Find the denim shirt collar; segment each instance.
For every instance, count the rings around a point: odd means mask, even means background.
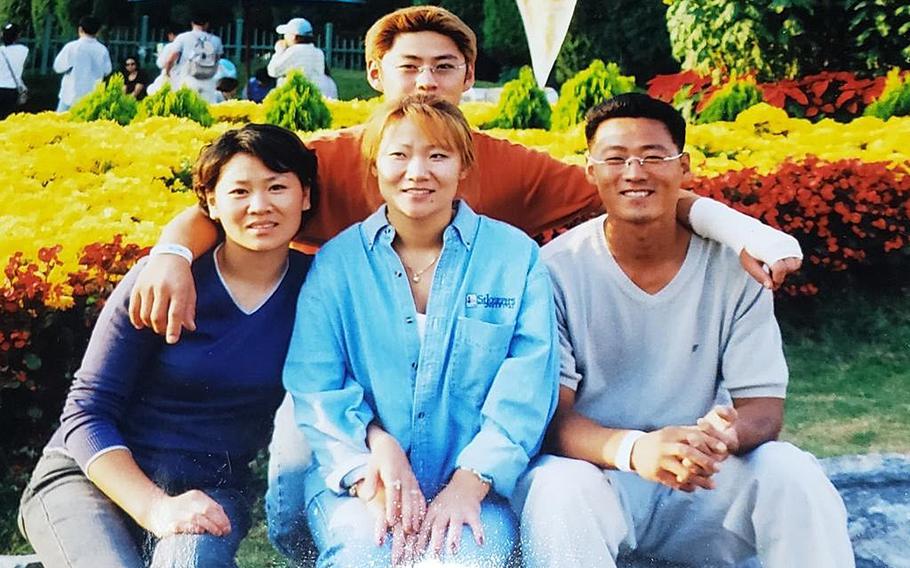
[[[455,200],[456,214],[444,232],[444,241],[451,234],[455,234],[466,248],[470,250],[478,226],[480,217],[462,200]],[[395,229],[389,222],[386,214],[387,206],[385,204],[363,221],[361,228],[361,233],[366,242],[367,247],[372,250],[381,235],[387,235],[389,244],[394,239]]]

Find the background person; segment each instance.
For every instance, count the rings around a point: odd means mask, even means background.
[[[0,45],[0,121],[15,111],[18,104],[20,90],[25,86],[22,77],[24,67],[28,54],[28,48],[22,44],[16,43],[20,35],[20,27],[14,23],[6,23],[2,29],[2,45]]]
[[[672,106],[642,94],[626,93],[601,104],[589,113],[586,128],[589,152],[587,173],[597,187],[607,214],[576,227],[545,246],[542,253],[554,281],[561,350],[560,403],[548,434],[554,454],[537,457],[515,491],[515,507],[520,512],[523,556],[526,566],[616,566],[616,558],[632,554],[693,566],[733,566],[757,554],[764,568],[803,566],[852,567],[854,563],[843,502],[813,456],[777,439],[782,423],[788,374],[771,294],[743,273],[734,252],[694,234],[675,222],[675,192],[690,174],[685,145],[685,120]]]
[[[152,95],[156,93],[165,83],[173,84],[173,77],[165,72],[167,64],[176,48],[174,41],[177,36],[177,29],[175,25],[169,24],[165,30],[165,36],[166,42],[157,44],[157,48],[156,65],[161,71],[147,88],[147,94]],[[177,71],[172,66],[171,72]]]
[[[191,30],[181,33],[176,37],[163,69],[164,75],[170,78],[174,91],[184,86],[196,92],[202,98],[210,103],[217,102],[216,77],[223,50],[221,39],[208,31],[209,25],[208,16],[198,13],[193,15],[191,22]]]
[[[475,213],[457,197],[459,183],[474,163],[471,128],[455,105],[434,97],[415,95],[381,106],[365,127],[363,152],[385,204],[370,217],[341,233],[320,250],[299,299],[295,328],[283,376],[294,403],[297,422],[313,446],[318,468],[306,479],[306,514],[324,566],[385,566],[420,557],[422,553],[459,566],[505,566],[517,541],[516,520],[507,503],[515,482],[537,450],[556,401],[557,365],[552,290],[536,244],[519,230]]]
[[[218,63],[218,69],[214,77],[216,92],[217,90],[216,102],[222,102],[236,98],[236,92],[238,85],[236,65],[228,59],[222,57]]]
[[[137,58],[133,56],[129,56],[123,61],[121,71],[124,77],[124,91],[138,100],[144,99],[146,95],[146,89],[148,85],[147,79],[145,74],[139,67]]]
[[[47,445],[21,500],[20,527],[45,566],[98,567],[233,567],[237,547],[249,528],[249,463],[268,440],[273,414],[282,397],[281,371],[293,327],[292,309],[311,259],[287,248],[310,204],[316,160],[294,133],[270,125],[250,125],[224,134],[202,151],[194,169],[194,188],[202,208],[221,224],[226,240],[194,264],[194,275],[199,285],[199,332],[173,347],[148,330],[136,330],[128,323],[127,306],[128,294],[142,265],[137,265],[114,290],[98,320],[61,417],[61,425]]]
[[[79,38],[66,44],[57,55],[53,63],[54,72],[62,75],[57,112],[65,112],[78,100],[93,90],[96,84],[112,72],[112,66],[108,49],[95,38],[101,26],[100,21],[95,17],[90,15],[81,17],[78,27]]]
[[[275,43],[275,52],[268,62],[267,69],[270,76],[277,79],[278,86],[282,85],[286,75],[293,70],[299,71],[310,81],[316,83],[319,77],[325,75],[325,57],[323,51],[314,45],[313,28],[309,21],[303,18],[292,18],[288,23],[276,26],[276,32],[284,36]]]
[[[268,94],[276,85],[274,78],[270,77],[266,68],[263,67],[256,70],[252,77],[249,80],[244,91],[243,97],[248,100],[258,103],[262,102]]]

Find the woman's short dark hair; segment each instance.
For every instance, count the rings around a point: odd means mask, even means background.
[[[214,191],[224,166],[237,154],[247,154],[255,157],[262,161],[264,165],[274,172],[282,173],[293,172],[305,188],[309,188],[311,208],[309,212],[304,213],[303,221],[318,206],[318,195],[316,185],[317,160],[314,152],[306,147],[295,133],[277,126],[264,124],[249,124],[241,128],[227,131],[202,149],[193,169],[193,189],[203,210],[209,212],[207,198]]]
[[[678,151],[682,152],[685,146],[686,128],[685,120],[679,112],[669,104],[641,93],[625,93],[616,96],[596,106],[587,113],[585,132],[588,145],[590,147],[597,130],[601,123],[609,119],[618,118],[643,118],[657,120],[665,125]]]
[[[4,25],[2,29],[2,43],[5,45],[10,45],[18,39],[20,35],[20,29],[18,25],[11,22]]]

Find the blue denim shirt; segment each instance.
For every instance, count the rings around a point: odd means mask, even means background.
[[[452,222],[444,231],[443,246],[431,287],[424,340],[418,338],[415,306],[404,268],[392,245],[396,230],[387,221],[385,207],[338,235],[319,251],[300,295],[295,326],[283,376],[285,386],[294,398],[296,419],[312,445],[325,487],[340,493],[343,476],[367,464],[366,429],[373,419],[396,438],[406,453],[423,492],[431,498],[446,484],[458,466],[492,477],[494,491],[508,497],[530,458],[538,452],[548,422],[555,409],[558,391],[558,356],[552,288],[536,244],[518,229],[475,213],[461,201]]]

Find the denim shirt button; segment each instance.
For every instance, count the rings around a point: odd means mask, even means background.
[[[418,363],[416,362],[412,362],[411,365],[412,370],[416,370],[418,367]]]
[[[407,316],[404,321],[408,324],[412,324],[414,322],[414,318],[410,317],[412,316]]]
[[[423,420],[425,417],[425,412],[419,412],[417,416],[417,417],[419,420]]]
[[[396,277],[401,278],[403,275],[404,274],[400,271],[395,271],[395,275]]]

